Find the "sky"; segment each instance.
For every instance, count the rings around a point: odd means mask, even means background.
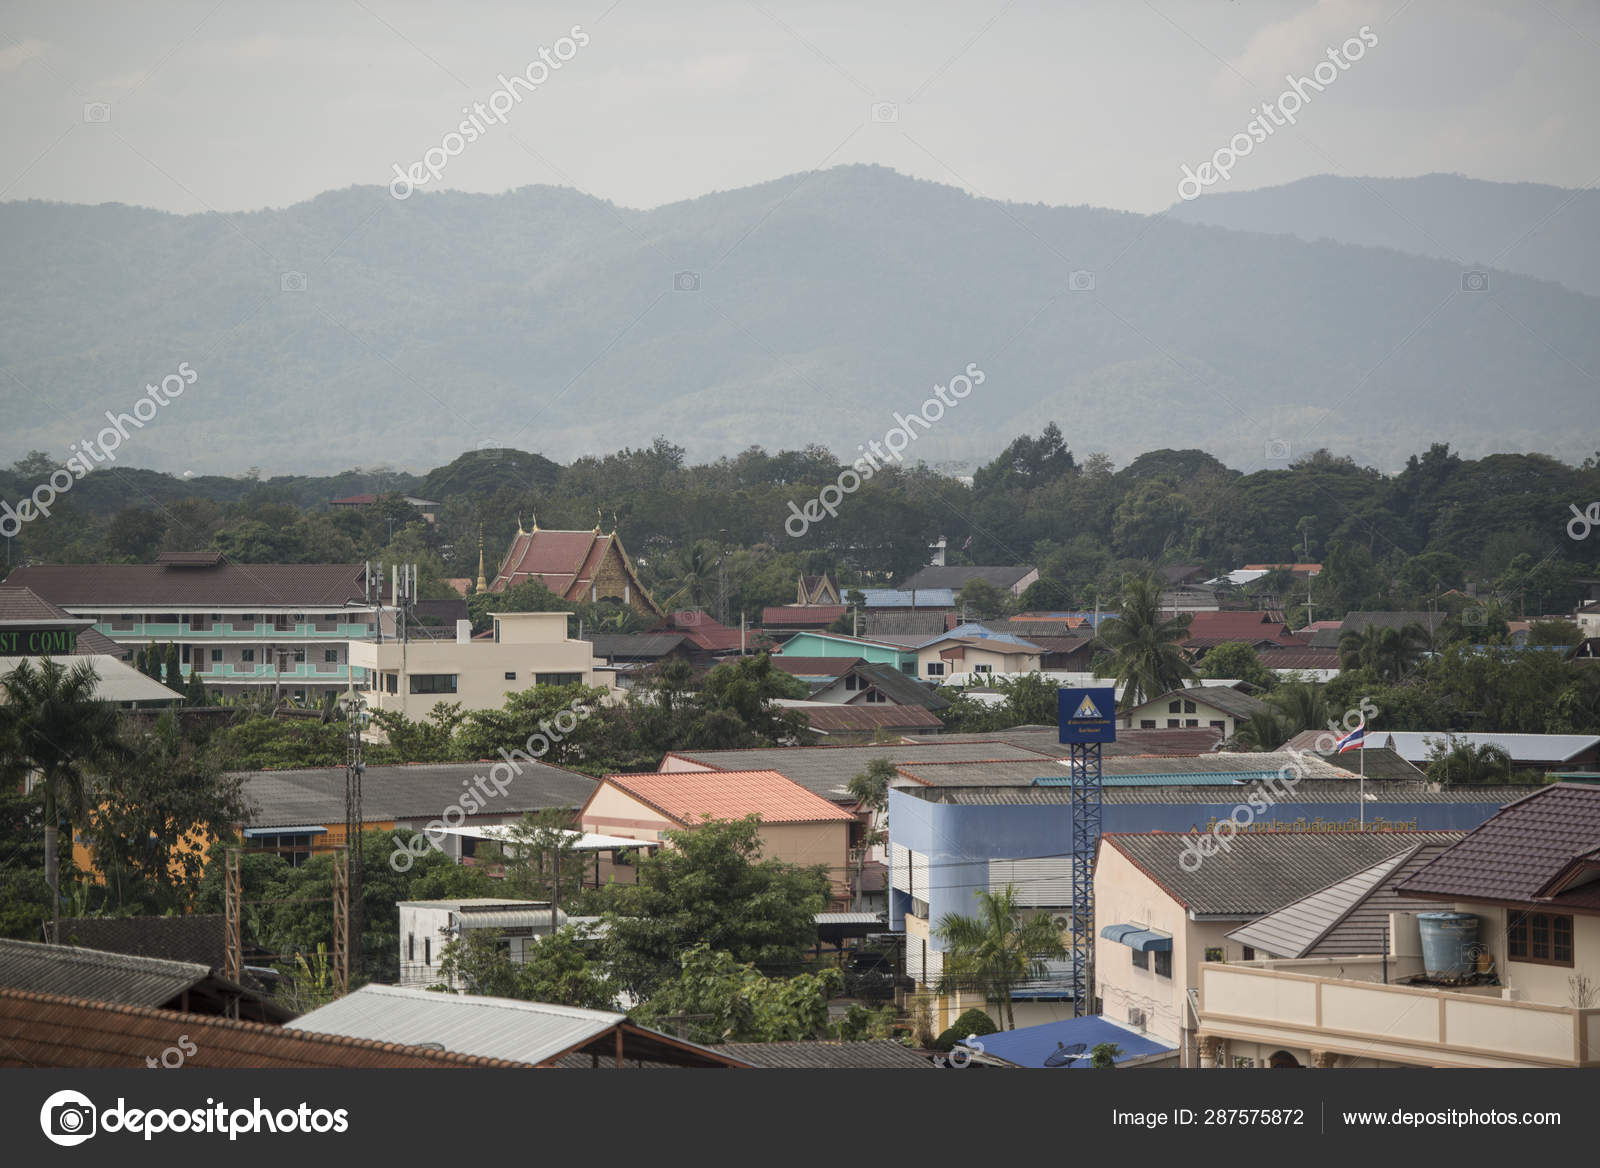
[[[181,213],[285,207],[349,185],[386,184],[429,155],[443,160],[425,186],[488,193],[552,183],[641,209],[843,163],[872,162],[998,200],[1155,212],[1176,202],[1178,181],[1244,130],[1260,108],[1354,37],[1365,46],[1321,91],[1309,91],[1290,133],[1276,132],[1231,168],[1229,190],[1273,186],[1316,173],[1393,177],[1446,171],[1480,179],[1588,187],[1600,179],[1600,5],[1590,0],[1169,0],[837,3],[673,0],[419,3],[414,0],[211,0],[132,3],[0,2],[0,199],[127,203]],[[446,137],[502,87],[501,74],[535,78],[471,143]]]

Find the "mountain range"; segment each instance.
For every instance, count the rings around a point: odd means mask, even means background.
[[[1379,188],[1420,237],[1343,204],[1347,180],[1311,180],[1266,192],[1211,194],[1155,217],[1089,207],[1006,204],[874,166],[843,166],[643,211],[564,189],[533,186],[498,195],[350,188],[281,210],[181,216],[115,204],[0,203],[0,375],[8,418],[2,459],[40,448],[62,460],[184,361],[198,380],[123,442],[117,461],[183,473],[304,472],[382,463],[407,469],[443,464],[472,447],[520,447],[563,461],[668,437],[698,458],[819,443],[850,459],[972,364],[984,379],[908,446],[906,458],[948,464],[989,457],[1012,437],[1057,421],[1075,452],[1105,451],[1120,463],[1159,447],[1203,448],[1243,470],[1280,464],[1322,446],[1385,470],[1435,441],[1471,454],[1530,449],[1574,459],[1594,452],[1592,413],[1600,346],[1592,195],[1518,186],[1519,199],[1449,175],[1387,181]],[[1488,287],[1469,282],[1464,269],[1482,265]]]

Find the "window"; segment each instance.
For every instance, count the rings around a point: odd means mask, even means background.
[[[220,649],[210,649],[210,661],[213,663],[220,663],[223,659],[223,651]]]
[[[1155,951],[1154,956],[1154,972],[1158,976],[1170,979],[1172,975],[1170,951]]]
[[[1242,960],[1247,962],[1255,960],[1255,950],[1250,946],[1242,946]]]
[[[387,693],[394,694],[398,693],[397,674],[393,672],[384,673],[384,688]]]
[[[1140,729],[1153,729],[1157,728],[1156,720],[1152,719],[1141,719],[1140,724]]]
[[[1221,947],[1206,947],[1204,960],[1208,962],[1223,962],[1225,959],[1224,949]]]
[[[556,672],[544,673],[535,673],[535,684],[543,686],[564,686],[583,682],[582,674],[577,672]],[[453,683],[450,692],[454,692]]]
[[[1176,718],[1169,718],[1167,721],[1167,728],[1180,728],[1180,719]]]
[[[1224,720],[1213,720],[1208,722],[1208,727],[1220,730],[1226,730],[1226,725]]]
[[[946,671],[945,662],[929,662],[926,666],[926,672],[928,676],[944,676]]]
[[[985,664],[975,664],[972,668],[972,672],[977,673],[989,674],[993,672],[993,665]]]
[[[504,680],[512,681],[516,680],[518,674],[514,671],[505,671],[504,676]]]
[[[887,700],[880,691],[874,689],[868,691],[864,700],[868,703],[885,703]]]
[[[1183,712],[1187,714],[1196,712],[1196,706],[1194,701],[1190,700],[1185,700],[1183,703]]]
[[[409,677],[409,693],[414,694],[453,694],[457,692],[457,675],[445,674],[416,674]]]
[[[1573,966],[1573,918],[1568,915],[1533,913],[1513,915],[1508,922],[1507,937],[1507,951],[1510,959],[1524,962],[1568,966]]]
[[[324,663],[331,664],[337,664],[339,661],[339,654],[337,649],[328,649],[324,651]]]
[[[844,678],[844,689],[852,691],[859,689],[861,684],[860,680],[855,674],[851,673]]]
[[[414,933],[407,933],[407,961],[415,961],[415,956]]]
[[[293,651],[293,661],[298,664],[303,664],[306,660],[306,652],[304,648],[300,648]]]
[[[1199,724],[1198,719],[1190,718],[1184,720],[1185,727],[1192,728],[1197,728]]]
[[[240,623],[253,625],[258,622],[258,618],[257,614],[251,613],[241,614],[238,620]]]
[[[1168,709],[1169,713],[1179,713],[1181,703],[1177,699],[1169,702]]]
[[[181,645],[181,652],[180,656],[182,664],[189,664],[191,660],[191,646],[187,644]]]
[[[424,961],[425,965],[431,965],[431,938],[424,938]]]
[[[253,663],[255,660],[255,650],[252,648],[245,648],[241,650],[241,661],[247,663]]]
[[[1131,951],[1132,963],[1135,968],[1145,969],[1149,969],[1149,954],[1141,950],[1135,949]]]

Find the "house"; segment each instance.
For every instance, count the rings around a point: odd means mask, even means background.
[[[1298,646],[1273,644],[1257,646],[1256,650],[1258,661],[1281,677],[1296,676],[1319,682],[1325,682],[1337,676],[1342,668],[1337,650],[1332,648],[1313,648],[1308,645]]]
[[[772,660],[773,666],[813,685],[810,701],[844,704],[898,704],[936,710],[949,705],[948,701],[935,693],[933,687],[915,681],[893,666],[873,663],[863,658],[852,660],[841,658],[802,658],[775,656]]]
[[[827,869],[836,901],[849,902],[852,870],[848,862],[852,831],[857,821],[853,814],[772,770],[695,772],[691,771],[606,775],[578,813],[582,830],[655,842],[663,839],[663,832],[695,828],[708,819],[731,820],[757,814],[761,821],[759,830],[764,856],[803,866],[821,865]]]
[[[745,655],[768,651],[773,645],[773,638],[761,629],[726,626],[708,614],[698,610],[679,610],[671,613],[665,623],[651,630],[652,634],[681,635],[684,639],[683,649],[691,663],[698,668],[711,667],[727,657]]]
[[[369,709],[391,711],[422,720],[440,703],[459,703],[466,710],[499,710],[511,694],[539,685],[606,686],[606,676],[598,672],[592,643],[568,636],[567,612],[531,612],[527,613],[493,613],[492,639],[474,639],[469,622],[459,621],[454,639],[354,642],[350,646],[351,665],[363,672],[362,698]]]
[[[232,1069],[329,1069],[518,1068],[531,1065],[443,1051],[434,1039],[415,1046],[296,1030],[279,1025],[90,999],[58,993],[0,988],[0,1067],[145,1069],[174,1065],[193,1070]]]
[[[1325,887],[1316,901],[1288,908],[1276,919],[1263,922],[1268,945],[1305,956],[1208,967],[1202,970],[1198,1010],[1206,1062],[1215,1066],[1332,1067],[1402,1066],[1499,1068],[1600,1066],[1600,1004],[1582,991],[1600,972],[1600,827],[1600,786],[1565,782],[1543,787],[1509,804],[1469,834],[1424,863],[1390,874],[1368,873],[1368,879],[1394,892],[1385,932],[1377,930],[1377,912],[1359,887]],[[1351,909],[1326,933],[1331,943],[1296,943],[1293,931],[1346,905]],[[1449,948],[1434,943],[1449,928]],[[1433,911],[1413,911],[1419,901]]]
[[[749,1065],[714,1048],[700,1046],[633,1023],[622,1013],[484,996],[437,993],[411,987],[367,985],[293,1021],[288,1031],[338,1036],[363,1042],[443,1046],[451,1054],[543,1067],[612,1067],[619,1069],[647,1062],[687,1068],[741,1068]]]
[[[852,630],[865,637],[893,641],[904,638],[911,644],[918,643],[959,623],[954,610],[922,610],[883,608],[867,609],[861,616],[860,628]]]
[[[611,672],[613,684],[622,689],[629,689],[641,670],[668,660],[691,660],[693,646],[682,632],[635,634],[588,634],[581,638],[591,643],[593,658]]]
[[[1015,675],[1040,671],[1042,648],[1011,634],[992,634],[980,625],[968,624],[937,636],[916,647],[917,677],[939,684],[947,684],[958,678],[970,678],[976,675]]]
[[[775,665],[781,657],[796,658],[841,657],[888,665],[912,676],[918,676],[916,654],[902,645],[865,638],[813,631],[802,631],[787,640],[772,656]]]
[[[1455,841],[1460,834],[1388,830],[1307,832],[1290,831],[1245,832],[1231,838],[1229,851],[1216,853],[1191,866],[1194,836],[1162,832],[1128,834],[1108,832],[1101,837],[1095,868],[1095,978],[1104,1016],[1148,1035],[1177,1050],[1181,1066],[1196,1067],[1201,1062],[1189,992],[1206,964],[1252,960],[1254,952],[1229,934],[1288,903],[1391,858],[1412,853],[1421,845]]]
[[[1271,612],[1199,611],[1189,613],[1188,635],[1180,644],[1196,660],[1203,659],[1206,652],[1217,645],[1230,642],[1242,642],[1260,650],[1277,647],[1304,648],[1306,643],[1292,634],[1281,618],[1274,620]]]
[[[1566,655],[1566,659],[1570,661],[1589,661],[1600,660],[1600,636],[1588,636],[1570,649]]]
[[[1585,639],[1600,636],[1600,600],[1586,604],[1578,608],[1574,615],[1574,621],[1578,626]]]
[[[454,979],[441,976],[440,958],[444,945],[451,940],[462,940],[475,930],[496,930],[513,964],[524,962],[527,949],[567,923],[567,915],[547,902],[481,897],[464,899],[396,902],[399,913],[399,984],[428,988],[435,984],[445,984],[453,991],[461,989]]]
[[[192,1014],[213,1015],[279,1024],[294,1016],[292,1012],[258,989],[231,980],[209,964],[112,953],[83,948],[0,938],[0,989],[50,994]]]
[[[1207,726],[1221,731],[1225,739],[1233,739],[1240,727],[1253,717],[1271,712],[1271,707],[1259,699],[1227,686],[1195,686],[1168,691],[1136,706],[1119,706],[1117,713],[1123,727],[1147,729]]]
[[[901,591],[925,592],[936,588],[958,592],[971,580],[981,580],[1001,592],[1018,598],[1040,577],[1037,569],[1031,566],[926,566],[898,585]]]
[[[487,589],[497,594],[526,581],[538,582],[564,600],[596,603],[609,600],[631,608],[646,620],[659,620],[665,615],[638,580],[637,574],[616,530],[603,536],[598,525],[589,531],[542,530],[535,521],[532,531],[523,531],[519,520],[517,533]]]
[[[94,629],[129,653],[152,642],[177,645],[185,678],[193,666],[212,697],[232,696],[263,687],[277,687],[297,701],[315,703],[365,680],[349,661],[349,646],[377,636],[378,606],[387,596],[390,582],[368,577],[368,566],[360,564],[231,564],[215,552],[163,554],[155,564],[30,565],[13,570],[6,585],[25,588],[75,617],[91,619]],[[392,610],[385,610],[385,626],[392,626]]]
[[[555,809],[572,809],[584,804],[598,783],[591,777],[533,760],[518,744],[508,743],[505,758],[462,764],[410,764],[367,767],[362,778],[365,829],[391,832],[401,829],[433,832],[431,843],[459,859],[470,859],[476,849],[473,839],[439,830],[466,825],[503,825],[517,822],[526,814]],[[245,849],[276,852],[293,867],[346,842],[345,770],[342,766],[288,770],[239,772],[252,814],[242,825]]]

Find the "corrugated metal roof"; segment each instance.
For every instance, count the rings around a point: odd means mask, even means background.
[[[0,985],[9,988],[133,1005],[161,1006],[212,975],[209,965],[0,938]]]
[[[697,825],[706,814],[716,819],[738,819],[757,813],[765,823],[802,823],[836,821],[853,822],[853,815],[773,770],[745,771],[689,771],[607,775],[604,781],[648,804],[684,825]]]
[[[152,679],[110,653],[81,653],[57,660],[62,664],[75,667],[81,662],[88,661],[96,673],[95,698],[111,702],[154,701],[169,702],[183,699],[183,694],[172,690]],[[38,667],[40,657],[0,657],[0,675],[11,672],[24,660]]]
[[[918,742],[806,747],[785,747],[700,751],[674,751],[668,756],[723,771],[752,770],[774,770],[807,789],[834,802],[850,801],[847,785],[854,776],[863,772],[871,760],[884,757],[896,764],[918,760],[947,761],[989,759],[1032,760],[1036,767],[1046,761],[1040,752],[984,737],[974,738],[963,737],[959,740],[923,739]]]
[[[814,922],[819,925],[865,925],[877,923],[884,923],[884,919],[880,914],[869,912],[822,912],[814,915]]]
[[[1478,747],[1492,744],[1505,749],[1514,762],[1563,762],[1600,747],[1600,735],[1584,734],[1548,734],[1387,731],[1370,731],[1366,739],[1372,746],[1390,748],[1409,761],[1420,764],[1426,763],[1431,745],[1449,740],[1464,741]]]
[[[446,1051],[536,1064],[603,1034],[625,1020],[625,1014],[480,996],[446,994],[405,987],[368,985],[287,1024],[287,1029],[408,1045],[439,1043]]]

